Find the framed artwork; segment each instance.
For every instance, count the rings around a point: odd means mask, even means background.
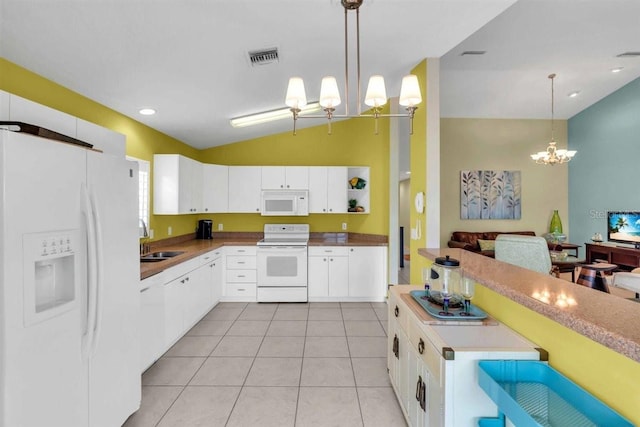
[[[461,210],[461,219],[521,219],[521,171],[514,171],[468,170],[461,172],[461,198],[460,202]]]

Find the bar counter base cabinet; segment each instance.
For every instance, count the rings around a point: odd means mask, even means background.
[[[489,326],[477,325],[448,325],[424,323],[401,298],[402,294],[419,287],[404,285],[391,287],[389,302],[388,355],[388,369],[391,382],[408,424],[413,427],[455,427],[476,426],[480,417],[498,417],[498,408],[479,386],[477,381],[479,360],[539,360],[542,353],[533,344],[503,325],[497,324]]]

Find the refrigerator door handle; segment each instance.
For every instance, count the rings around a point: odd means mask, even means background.
[[[95,291],[95,300],[94,325],[91,350],[90,356],[92,357],[95,352],[100,335],[103,306],[104,284],[104,277],[103,238],[100,213],[95,192],[91,192],[90,199],[94,223],[95,241],[94,239],[95,249],[96,282]]]
[[[86,330],[82,340],[82,355],[85,360],[89,357],[92,350],[95,326],[96,296],[97,279],[96,254],[96,246],[95,242],[96,238],[95,225],[93,218],[93,211],[86,186],[83,184],[81,188],[81,195],[87,235],[87,273],[86,300],[87,304],[86,309],[86,318],[85,320]]]

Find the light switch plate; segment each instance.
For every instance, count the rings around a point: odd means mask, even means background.
[[[223,225],[224,224],[220,223],[218,225],[218,231],[222,231],[223,229]]]

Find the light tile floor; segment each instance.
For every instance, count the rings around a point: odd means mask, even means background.
[[[387,305],[383,303],[320,303],[294,304],[220,303],[142,375],[142,404],[140,410],[130,417],[124,427],[257,426],[300,426],[380,427],[407,426],[389,381],[386,365],[386,349]]]

